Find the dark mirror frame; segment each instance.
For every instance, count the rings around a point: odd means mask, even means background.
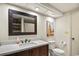
[[[9,36],[16,35],[30,35],[37,34],[37,16],[33,15],[23,12],[10,9],[8,11],[8,26],[9,30],[8,28],[8,34]],[[17,14],[29,17],[31,17],[35,19],[34,24],[33,22],[35,29],[34,27],[34,32],[13,32],[13,24],[12,26],[13,20],[13,16],[12,18],[13,14]]]

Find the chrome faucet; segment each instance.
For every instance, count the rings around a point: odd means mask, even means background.
[[[32,41],[29,39],[30,40],[26,39],[25,38],[25,43]]]
[[[24,39],[26,40],[20,40],[21,43],[28,43],[32,40]]]

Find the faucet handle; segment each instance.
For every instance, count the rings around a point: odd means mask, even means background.
[[[31,40],[28,40],[29,43]]]
[[[21,39],[21,43],[25,43],[22,41]]]
[[[32,41],[29,39],[25,39],[25,43],[28,42]]]
[[[29,39],[25,39],[25,44],[28,40]]]

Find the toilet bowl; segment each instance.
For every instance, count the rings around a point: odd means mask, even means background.
[[[50,54],[50,55],[57,56],[64,56],[64,51],[58,48],[54,48],[56,49],[51,49]]]
[[[50,43],[49,46],[49,55],[52,56],[64,56],[65,54],[64,50],[62,50],[66,45],[67,44],[63,41],[60,42],[60,45],[56,45],[58,44],[54,41],[52,42],[48,42]]]

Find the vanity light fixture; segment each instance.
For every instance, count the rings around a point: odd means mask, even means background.
[[[48,17],[47,21],[52,22],[54,22],[54,20],[55,19]]]

